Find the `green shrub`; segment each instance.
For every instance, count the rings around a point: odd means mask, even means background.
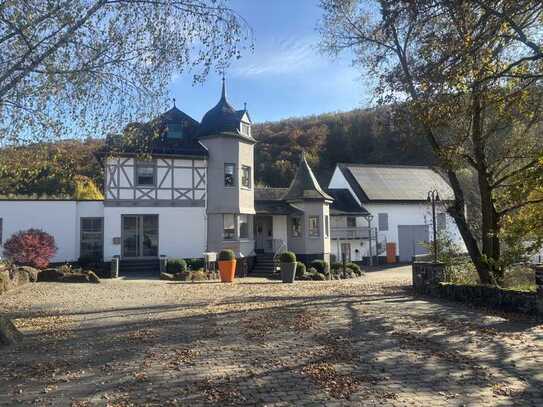
[[[306,268],[305,264],[301,262],[297,262],[296,271],[296,278],[304,276],[304,275],[306,272]]]
[[[351,262],[346,264],[346,268],[350,270],[357,276],[361,276],[363,273],[361,269],[357,264]]]
[[[339,263],[335,262],[330,265],[330,269],[332,273],[335,273],[341,270],[342,270],[343,266],[342,263]]]
[[[235,259],[235,253],[230,249],[224,249],[226,250],[221,250],[218,256],[218,260],[221,261],[230,261]]]
[[[187,266],[186,262],[182,259],[168,259],[167,262],[167,273],[172,274],[183,272],[187,270]]]
[[[280,258],[280,262],[283,263],[296,263],[296,255],[292,252],[286,251],[288,252],[281,253]]]
[[[503,288],[525,291],[536,291],[535,272],[531,268],[524,266],[513,266],[507,269],[504,274]]]
[[[329,267],[328,263],[324,260],[319,260],[319,259],[311,262],[311,267],[313,267],[317,272],[325,275],[329,273]]]
[[[185,259],[187,266],[187,267],[191,269],[192,270],[196,270],[201,269],[205,267],[205,262],[203,258],[189,258]]]

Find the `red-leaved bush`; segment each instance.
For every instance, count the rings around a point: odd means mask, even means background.
[[[43,231],[38,229],[29,229],[25,231],[20,231],[12,235],[4,244],[4,255],[15,264],[24,265],[40,268],[46,268],[50,261],[57,251],[55,243],[54,237]]]

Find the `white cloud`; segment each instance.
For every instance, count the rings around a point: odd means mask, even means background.
[[[289,38],[278,41],[276,40],[268,44],[264,47],[256,50],[254,54],[242,59],[233,67],[232,72],[235,76],[250,77],[265,75],[274,75],[301,72],[316,65],[320,59],[315,43],[312,38],[297,39],[293,38]]]

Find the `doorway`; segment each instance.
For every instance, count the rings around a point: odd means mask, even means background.
[[[255,225],[254,229],[255,237],[255,250],[259,252],[273,252],[273,218],[270,216],[255,216]]]
[[[414,256],[429,253],[425,246],[429,241],[429,225],[398,225],[398,232],[399,254],[399,260],[402,262],[411,262]]]
[[[159,237],[158,228],[158,215],[122,215],[122,258],[141,258],[158,257],[158,241]]]

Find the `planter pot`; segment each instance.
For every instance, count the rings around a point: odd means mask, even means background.
[[[295,279],[296,269],[297,263],[281,263],[280,267],[281,271],[281,278],[283,283],[293,283]]]
[[[233,260],[224,260],[218,261],[219,268],[220,280],[222,282],[233,282],[234,280],[236,268],[236,261],[235,259]]]

